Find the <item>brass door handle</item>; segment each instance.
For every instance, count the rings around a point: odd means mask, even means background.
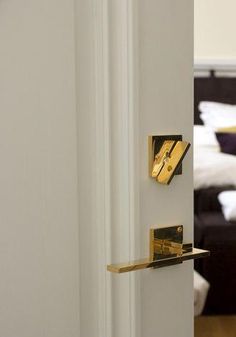
[[[107,270],[114,273],[121,273],[133,271],[150,268],[159,268],[179,264],[183,262],[188,260],[206,257],[210,255],[210,251],[193,248],[191,243],[183,243],[183,226],[172,226],[174,227],[160,228],[154,228],[150,229],[150,238],[149,247],[150,251],[149,258],[147,258],[130,262],[117,264],[112,264],[107,266]]]
[[[176,135],[172,136],[170,135],[168,136],[149,136],[149,175],[153,178],[158,182],[162,184],[169,184],[175,175],[182,174],[182,169],[181,165],[184,158],[186,154],[190,147],[190,143],[182,140],[182,135]]]

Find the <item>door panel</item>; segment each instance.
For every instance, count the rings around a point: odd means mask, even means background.
[[[1,169],[0,215],[1,219],[0,232],[0,268],[1,272],[0,291],[0,336],[9,337],[78,337],[79,330],[78,239],[77,155],[76,150],[75,71],[74,18],[74,2],[69,0],[21,0],[0,1],[0,38],[1,42],[0,71],[0,137]]]
[[[174,178],[170,186],[159,185],[148,176],[148,134],[182,134],[185,140],[192,142],[192,101],[193,1],[185,0],[152,0],[148,1],[136,0],[92,0],[85,3],[81,0],[77,9],[78,53],[78,95],[79,173],[80,177],[86,173],[87,179],[80,179],[79,186],[81,206],[79,210],[80,218],[80,230],[81,265],[80,280],[82,317],[81,328],[84,334],[89,331],[89,336],[134,337],[150,337],[154,336],[169,337],[189,337],[193,335],[193,303],[192,284],[193,266],[191,262],[158,270],[148,270],[120,275],[111,275],[107,273],[105,265],[112,263],[123,262],[148,256],[149,228],[154,225],[165,226],[182,224],[184,228],[184,239],[188,242],[192,242],[193,217],[192,194],[192,151],[188,153],[183,165],[183,175]],[[88,291],[88,283],[92,288],[92,292]]]
[[[17,1],[13,0],[0,2],[1,72],[1,131],[0,135],[2,164],[1,187],[1,280],[0,335],[7,337],[76,336],[101,337],[192,337],[193,331],[192,262],[156,270],[146,270],[124,275],[109,275],[106,270],[107,264],[148,256],[148,234],[150,226],[184,225],[185,242],[192,241],[192,158],[189,152],[183,164],[183,175],[174,178],[170,186],[161,186],[148,177],[148,134],[182,134],[187,141],[192,141],[192,106],[193,0],[133,0]]]
[[[192,242],[193,217],[192,184],[192,155],[188,153],[183,163],[183,175],[174,177],[170,185],[168,186],[158,184],[148,177],[147,140],[147,135],[170,134],[182,134],[185,139],[192,142],[192,92],[193,14],[193,2],[186,0],[176,1],[171,0],[147,1],[139,1],[139,73],[140,155],[140,216],[142,256],[148,256],[148,231],[151,225],[165,226],[182,224],[184,228],[184,241]],[[192,262],[188,262],[181,265],[173,266],[157,270],[151,270],[140,272],[141,282],[141,308],[142,336],[183,337],[192,336],[193,332]]]

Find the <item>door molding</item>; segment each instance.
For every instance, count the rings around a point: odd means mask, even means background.
[[[77,74],[76,78],[78,127],[78,165],[79,227],[80,289],[80,318],[81,336],[100,337],[113,337],[117,336],[138,337],[139,330],[139,304],[139,274],[131,274],[117,278],[106,272],[106,265],[111,262],[139,258],[139,199],[137,183],[139,146],[138,141],[138,95],[137,6],[136,0],[129,1],[125,0],[113,1],[105,0],[75,1],[75,34]]]

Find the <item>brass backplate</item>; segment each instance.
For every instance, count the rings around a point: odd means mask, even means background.
[[[150,259],[152,260],[163,259],[167,257],[174,256],[182,256],[183,252],[183,225],[175,226],[161,228],[151,228],[150,231]]]

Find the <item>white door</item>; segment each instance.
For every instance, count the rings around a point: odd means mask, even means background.
[[[192,243],[193,221],[192,149],[183,163],[183,175],[175,177],[170,186],[158,185],[148,177],[148,150],[147,139],[148,135],[169,134],[181,134],[186,141],[192,142],[193,116],[192,108],[193,39],[193,1],[185,0],[110,0],[81,2],[77,9],[78,55],[80,62],[77,75],[78,83],[79,186],[80,248],[80,274],[81,336],[98,337],[193,337],[193,264],[190,262],[157,270],[147,270],[119,275],[106,273],[106,264],[123,262],[148,256],[149,228],[154,225],[161,227],[182,224],[184,228],[184,240]]]
[[[114,276],[105,270],[108,263],[123,262],[148,256],[148,231],[151,226],[184,225],[185,242],[192,241],[193,216],[192,193],[192,161],[190,152],[185,159],[182,176],[175,177],[170,186],[160,186],[148,177],[147,136],[153,134],[182,134],[187,141],[192,141],[192,98],[193,0],[9,0],[0,2],[0,38],[1,42],[0,71],[0,107],[1,197],[0,256],[1,279],[0,286],[0,336],[11,337],[193,337],[193,325],[192,262],[156,270],[146,270]]]

